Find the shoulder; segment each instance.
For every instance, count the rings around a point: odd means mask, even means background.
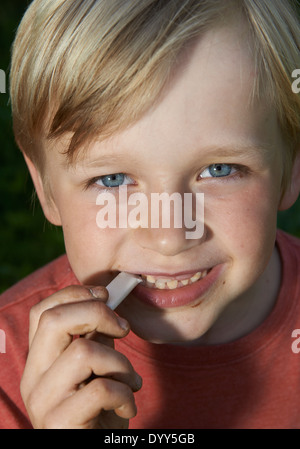
[[[29,313],[32,307],[39,302],[57,291],[69,285],[78,283],[72,271],[66,256],[64,255],[36,271],[19,282],[10,288],[0,296],[0,328],[2,335],[2,341],[0,341],[0,355],[1,359],[0,380],[0,428],[30,428],[30,423],[20,395],[20,391],[19,386],[26,361],[28,352]]]
[[[300,247],[300,238],[299,238],[284,231],[280,229],[278,229],[277,232],[277,240],[278,240]]]
[[[300,239],[285,232],[281,230],[277,230],[276,241],[282,258],[284,262],[296,263],[298,265],[300,262]]]
[[[48,296],[58,290],[71,283],[78,283],[74,275],[70,266],[66,255],[63,255],[41,268],[37,270],[5,291],[4,293],[0,295],[0,312],[8,307],[25,302],[37,302],[43,297]]]
[[[300,239],[287,233],[282,231],[278,231],[276,240],[281,259],[281,293],[284,298],[295,298],[298,312],[300,318]],[[291,303],[289,303],[289,307],[291,307]]]

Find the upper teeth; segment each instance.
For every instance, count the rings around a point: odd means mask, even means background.
[[[179,280],[177,279],[165,279],[161,278],[157,279],[152,275],[142,275],[142,278],[146,281],[146,285],[149,287],[161,289],[173,289],[188,285],[197,281],[201,278],[205,277],[207,274],[207,270],[203,270],[205,271],[195,273],[191,277],[184,279]]]

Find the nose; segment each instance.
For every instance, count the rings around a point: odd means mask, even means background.
[[[138,229],[137,231],[138,235],[136,237],[138,244],[144,249],[150,250],[165,256],[175,256],[196,246],[199,244],[199,240],[201,240],[204,238],[198,239],[187,239],[185,233],[182,229],[161,229]]]
[[[147,249],[165,256],[175,256],[200,244],[206,237],[206,229],[204,225],[204,197],[202,194],[193,201],[196,196],[191,193],[182,195],[178,194],[172,196],[172,208],[170,202],[170,197],[164,197],[160,208],[157,207],[157,201],[151,195],[151,207],[149,207],[150,215],[147,226],[135,229],[135,240],[143,249]]]

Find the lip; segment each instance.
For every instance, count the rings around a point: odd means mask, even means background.
[[[151,306],[162,309],[169,308],[181,307],[192,304],[199,301],[202,297],[212,286],[216,282],[223,270],[223,264],[214,266],[205,277],[192,284],[171,290],[168,289],[162,290],[154,288],[149,288],[141,284],[136,286],[132,293],[137,299]]]

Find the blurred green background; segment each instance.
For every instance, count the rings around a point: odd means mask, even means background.
[[[9,104],[8,85],[7,94],[0,94],[0,140],[1,144],[0,161],[0,293],[33,271],[64,252],[63,239],[61,229],[50,225],[44,218],[38,201],[32,201],[33,186],[21,154],[15,144],[12,132],[11,114]],[[17,26],[29,2],[20,0],[1,0],[0,27],[0,69],[5,70],[8,78],[10,55],[10,49]],[[300,237],[300,198],[290,210],[279,214],[278,224],[280,228]]]

